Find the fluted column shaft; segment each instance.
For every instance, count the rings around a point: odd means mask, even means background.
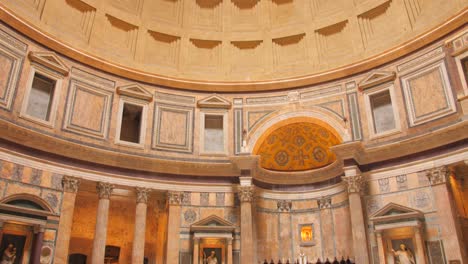
[[[94,235],[93,248],[91,262],[93,264],[100,264],[104,263],[105,259],[105,251],[107,231],[108,217],[109,213],[110,197],[114,186],[108,183],[103,183],[101,182],[97,184],[97,188],[99,199],[96,217],[95,236]]]
[[[369,264],[369,259],[368,246],[366,234],[366,227],[364,219],[361,197],[360,193],[363,185],[363,180],[361,175],[359,169],[354,167],[352,168],[345,169],[345,174],[346,176],[342,178],[347,184],[350,208],[351,224],[352,228],[353,246],[354,254],[355,258],[355,262],[361,264]]]
[[[167,237],[166,260],[166,264],[179,264],[179,256],[180,228],[181,214],[182,192],[168,192],[167,201],[168,199],[168,214]]]
[[[253,191],[253,186],[240,186],[239,191],[239,197],[241,204],[241,251],[241,263],[254,263],[253,231],[252,211]]]
[[[76,195],[79,187],[80,179],[68,176],[63,176],[62,183],[64,192],[62,201],[60,219],[58,229],[54,261],[57,263],[68,263],[68,254],[71,235],[72,226],[73,222],[73,217],[75,206]]]
[[[144,262],[144,255],[146,227],[147,205],[148,195],[150,190],[145,188],[136,188],[136,193],[137,197],[136,202],[137,202],[136,207],[135,219],[134,232],[133,246],[132,255],[132,264],[140,264]]]

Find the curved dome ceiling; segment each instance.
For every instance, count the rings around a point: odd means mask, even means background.
[[[9,18],[16,16],[28,26],[18,27],[24,31],[35,29],[48,35],[28,34],[37,40],[73,58],[119,75],[158,84],[181,88],[214,91],[213,86],[227,84],[230,88],[224,90],[249,90],[254,82],[261,82],[262,86],[256,90],[278,89],[322,81],[361,71],[367,68],[361,65],[363,60],[372,60],[368,67],[375,67],[395,57],[382,58],[374,56],[389,51],[446,22],[455,15],[466,9],[467,0],[452,0],[449,5],[445,0],[212,0],[45,0],[32,1],[22,0],[18,1],[0,1],[2,12],[14,12]],[[355,68],[337,74],[333,69],[351,65]]]
[[[319,168],[330,164],[336,160],[336,156],[329,148],[340,143],[336,135],[327,129],[317,124],[305,122],[298,122],[279,127],[273,131],[263,140],[255,154],[260,156],[260,166],[266,169],[280,171],[301,171]]]

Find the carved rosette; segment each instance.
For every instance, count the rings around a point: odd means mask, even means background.
[[[292,202],[288,200],[279,200],[278,202],[277,200],[277,205],[278,211],[283,212],[290,212],[292,207]]]
[[[167,194],[167,200],[170,206],[171,205],[176,205],[180,206],[182,204],[183,198],[183,193],[181,192],[175,192],[169,191]]]
[[[100,182],[97,184],[97,188],[99,199],[110,199],[110,197],[115,186],[114,185],[109,183]]]
[[[62,184],[64,192],[77,193],[80,183],[80,179],[70,176],[64,176],[62,179]]]
[[[240,202],[249,202],[249,203],[253,201],[254,194],[254,190],[253,186],[241,186],[240,185],[238,194]]]
[[[363,189],[364,185],[363,177],[360,175],[357,175],[353,176],[346,176],[342,177],[343,181],[345,181],[347,185],[348,194],[349,193],[356,193],[360,194]]]
[[[332,205],[331,198],[332,197],[323,197],[317,201],[319,208],[320,209],[324,209],[331,208],[331,203]]]
[[[449,177],[451,172],[447,166],[442,166],[436,168],[430,169],[426,171],[426,175],[429,180],[430,184],[433,185],[443,184],[447,182],[448,177]]]
[[[146,188],[136,187],[136,202],[139,203],[144,203],[146,204],[148,200],[149,193],[151,192],[151,189]]]

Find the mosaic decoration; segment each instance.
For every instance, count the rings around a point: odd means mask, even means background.
[[[270,133],[261,144],[256,154],[261,156],[261,166],[266,169],[281,171],[301,171],[319,168],[330,164],[337,159],[329,148],[340,143],[339,139],[327,129],[317,124],[304,122],[299,122],[283,126]]]

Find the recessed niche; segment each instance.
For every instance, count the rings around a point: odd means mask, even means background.
[[[224,152],[224,123],[222,115],[205,115],[204,125],[204,152]]]
[[[123,105],[120,134],[119,137],[120,141],[124,141],[139,144],[141,140],[140,136],[141,134],[142,115],[143,111],[143,106],[125,103]]]
[[[35,73],[33,79],[26,110],[26,114],[32,117],[42,120],[46,121],[50,121],[51,111],[51,107],[54,95],[55,90],[56,80],[54,80],[38,73]]]
[[[374,128],[374,133],[377,134],[391,130],[395,129],[396,125],[395,124],[395,118],[393,113],[393,109],[392,102],[389,90],[386,90],[379,93],[374,94],[369,96],[371,106]]]

